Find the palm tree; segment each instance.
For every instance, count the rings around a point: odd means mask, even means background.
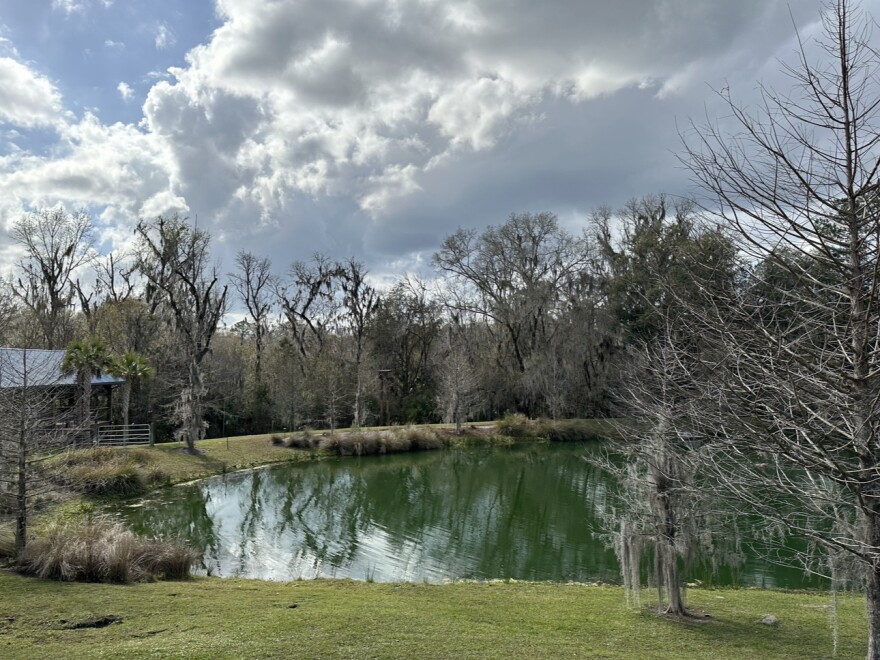
[[[102,370],[109,366],[109,356],[107,347],[100,338],[94,337],[89,339],[72,341],[67,348],[61,366],[63,372],[68,374],[75,373],[77,378],[77,385],[80,393],[79,406],[79,420],[81,424],[91,426],[91,389],[93,377],[100,375]]]
[[[130,402],[133,382],[151,379],[155,374],[155,369],[149,365],[147,358],[134,352],[130,352],[121,356],[117,356],[111,361],[108,371],[111,375],[123,379],[122,399],[123,431],[126,441],[128,436]]]

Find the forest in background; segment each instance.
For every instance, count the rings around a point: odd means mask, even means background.
[[[691,202],[671,203],[661,195],[632,200],[620,211],[597,209],[581,236],[566,232],[552,213],[512,214],[505,223],[480,231],[463,229],[447,237],[433,258],[434,276],[424,279],[408,276],[379,291],[362,262],[321,255],[277,269],[262,256],[240,252],[231,267],[223,270],[212,258],[209,232],[177,216],[140,223],[135,248],[128,253],[100,254],[95,248],[95,229],[87,213],[48,208],[19,218],[10,235],[24,250],[14,272],[0,283],[0,344],[8,347],[66,349],[74,343],[98,339],[109,355],[139,354],[155,371],[155,378],[135,381],[131,397],[131,422],[156,422],[160,438],[169,438],[182,423],[180,401],[199,389],[206,437],[296,429],[485,420],[516,412],[553,418],[606,416],[615,413],[615,389],[628,361],[628,346],[656,335],[670,301],[663,291],[665,284],[687,287],[689,263],[710,263],[725,258],[729,277],[734,248],[718,231],[704,228]]]

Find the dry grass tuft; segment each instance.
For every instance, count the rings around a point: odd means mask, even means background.
[[[169,476],[154,463],[154,454],[145,449],[127,449],[100,447],[99,448],[71,451],[52,464],[51,468],[57,480],[74,490],[83,494],[99,496],[113,495],[120,496],[132,496],[144,493],[150,488],[167,484],[170,480]]]
[[[166,541],[139,537],[119,523],[102,517],[51,523],[26,545],[16,564],[21,573],[47,579],[66,581],[123,583],[150,581],[157,579],[182,579],[190,576],[191,567],[201,559],[194,550],[177,541]]]
[[[343,434],[336,434],[324,437],[318,445],[320,449],[330,451],[342,456],[359,456],[439,449],[445,446],[446,442],[442,436],[433,429],[421,427],[405,427],[400,429],[377,431],[354,431]]]

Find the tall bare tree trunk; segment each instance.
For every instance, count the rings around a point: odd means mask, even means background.
[[[876,558],[868,571],[867,582],[866,605],[868,625],[868,645],[867,660],[880,660],[880,565]],[[872,511],[867,518],[866,522],[867,532],[867,542],[873,548],[880,547],[880,501],[875,499],[872,504]]]
[[[28,399],[27,395],[29,383],[28,378],[28,358],[27,351],[24,351],[22,357],[22,387],[20,391],[19,420],[17,437],[18,443],[16,511],[15,552],[17,557],[21,555],[27,542],[28,513],[27,508],[27,451]]]
[[[189,377],[189,407],[185,412],[186,416],[184,422],[187,432],[185,437],[188,453],[197,454],[196,443],[202,439],[204,430],[203,423],[203,410],[202,399],[204,392],[200,367],[197,361],[193,358],[190,362]]]
[[[23,395],[22,400],[18,438],[18,452],[17,475],[15,551],[16,556],[20,556],[24,549],[27,541],[27,524],[28,520],[27,509],[27,449],[26,442],[27,438],[26,427],[27,421],[26,402]],[[26,392],[26,385],[22,392]]]

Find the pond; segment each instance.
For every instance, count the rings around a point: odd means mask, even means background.
[[[205,570],[212,575],[282,580],[319,577],[344,577],[382,581],[442,581],[450,579],[513,579],[547,581],[619,581],[616,557],[595,534],[602,531],[598,518],[608,503],[611,485],[606,474],[582,459],[585,452],[596,450],[596,445],[540,445],[505,448],[456,450],[332,460],[278,466],[216,477],[164,491],[154,497],[115,509],[135,531],[149,535],[180,536],[205,554]],[[753,555],[736,571],[695,568],[688,577],[709,583],[792,588],[823,586],[815,578],[807,579],[799,569],[770,564]]]

